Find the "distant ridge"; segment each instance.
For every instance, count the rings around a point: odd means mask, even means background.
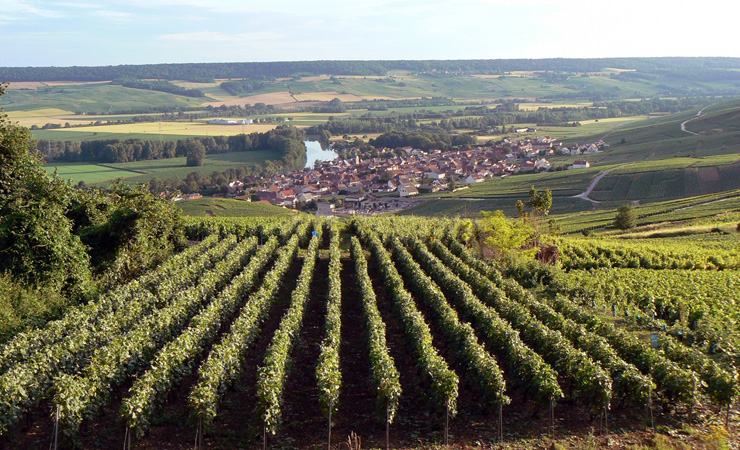
[[[0,82],[37,81],[105,81],[120,78],[179,80],[205,82],[226,78],[249,78],[253,79],[325,74],[334,75],[384,75],[391,70],[407,70],[417,72],[458,72],[499,74],[514,71],[598,72],[610,68],[633,70],[641,74],[659,73],[664,75],[669,74],[697,81],[713,81],[725,79],[740,79],[740,58],[720,57],[676,57],[568,59],[564,58],[530,59],[443,60],[293,61],[273,62],[195,63],[101,66],[45,67],[0,67]],[[623,73],[619,76],[636,76],[629,72]]]

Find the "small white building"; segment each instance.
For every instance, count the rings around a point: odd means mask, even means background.
[[[399,197],[408,197],[418,195],[419,193],[418,189],[414,186],[410,184],[400,184],[397,190],[399,193]]]
[[[334,217],[334,213],[335,205],[331,203],[327,202],[321,202],[317,204],[317,209],[316,216],[330,218]]]
[[[589,162],[584,160],[577,160],[573,162],[573,164],[568,168],[571,169],[578,169],[589,168],[591,167]]]

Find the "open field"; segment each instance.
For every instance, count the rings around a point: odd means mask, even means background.
[[[187,167],[185,157],[166,159],[139,161],[127,163],[99,164],[80,164],[76,163],[62,164],[51,163],[44,166],[50,174],[56,169],[61,177],[65,179],[71,178],[73,182],[97,183],[111,181],[117,178],[123,178],[126,183],[135,184],[148,182],[151,178],[183,180],[190,172],[209,174],[215,171],[222,171],[240,166],[260,164],[274,157],[274,153],[270,151],[253,151],[249,152],[236,152],[207,155],[203,166],[193,167]]]
[[[42,140],[49,139],[61,141],[72,141],[114,139],[124,140],[128,139],[157,140],[161,138],[168,141],[182,139],[193,136],[228,136],[246,133],[265,132],[275,128],[276,124],[222,125],[214,125],[208,124],[204,121],[194,122],[166,122],[143,122],[124,124],[103,125],[45,130],[34,130],[33,134],[35,139]]]
[[[108,84],[91,83],[71,85],[49,86],[34,90],[14,90],[6,92],[0,99],[0,107],[7,111],[25,111],[50,108],[56,108],[68,111],[81,112],[97,114],[135,110],[139,111],[157,108],[197,107],[203,103],[203,99],[190,98],[161,92],[128,88]]]
[[[288,216],[298,214],[297,211],[262,203],[224,198],[204,198],[177,202],[177,206],[184,211],[182,212],[189,216],[201,217],[205,216],[216,217],[249,217]]]
[[[101,182],[108,181],[119,178],[124,178],[141,175],[141,172],[112,167],[108,165],[98,164],[71,163],[60,165],[47,165],[46,168],[50,174],[56,172],[59,177],[66,180],[72,180],[73,184],[82,181],[87,184],[91,184]]]
[[[740,211],[740,190],[735,190],[663,201],[646,202],[634,208],[639,218],[637,224],[641,226],[677,221],[700,221],[705,218],[714,218],[714,221],[722,222],[725,215],[736,226],[737,216]],[[560,226],[564,232],[569,233],[612,227],[617,211],[616,207],[604,207],[594,211],[557,213],[552,216]]]

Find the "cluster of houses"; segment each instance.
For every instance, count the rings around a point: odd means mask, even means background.
[[[410,147],[404,148],[403,156],[398,156],[389,149],[380,150],[380,157],[365,159],[338,159],[323,162],[318,166],[275,176],[269,179],[251,178],[230,182],[228,194],[246,199],[257,197],[259,201],[294,209],[299,202],[308,203],[316,200],[319,215],[324,215],[384,212],[411,206],[415,202],[405,201],[395,201],[390,199],[409,199],[421,193],[430,193],[446,190],[455,190],[496,177],[505,177],[513,174],[551,170],[552,166],[545,157],[553,155],[572,154],[587,154],[601,150],[607,145],[601,141],[590,145],[566,147],[548,137],[537,137],[523,140],[504,140],[492,147],[481,147],[465,150],[444,152],[440,150],[424,151]],[[343,197],[342,209],[321,200],[334,199],[339,196]],[[590,167],[588,161],[576,161],[570,168]]]

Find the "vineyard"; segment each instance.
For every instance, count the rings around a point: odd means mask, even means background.
[[[115,287],[88,304],[72,308],[60,320],[20,333],[0,347],[0,448],[290,448],[341,447],[353,431],[366,447],[410,448],[431,443],[465,445],[505,443],[525,447],[539,439],[634,433],[679,429],[685,424],[700,424],[725,429],[737,428],[740,381],[738,376],[740,264],[738,249],[712,243],[692,248],[688,242],[669,245],[563,238],[559,267],[550,272],[497,266],[485,261],[462,238],[461,221],[395,218],[355,219],[345,222],[292,217],[276,218],[189,220],[188,233],[195,244],[136,280]]]

